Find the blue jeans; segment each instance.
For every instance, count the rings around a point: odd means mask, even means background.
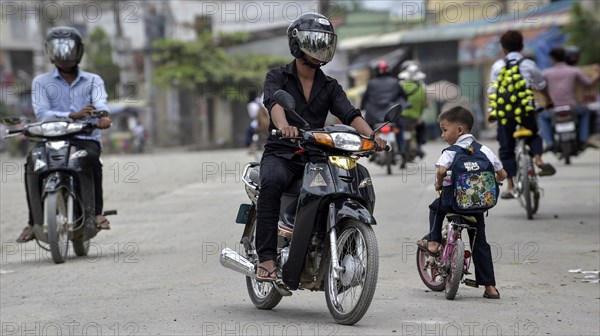
[[[590,120],[590,111],[583,106],[578,104],[573,108],[577,116],[578,137],[580,142],[586,142],[589,136]],[[552,126],[552,112],[548,110],[541,112],[539,118],[539,125],[542,137],[547,146],[554,146],[554,130]]]

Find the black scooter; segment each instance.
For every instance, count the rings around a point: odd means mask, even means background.
[[[297,140],[309,159],[305,167],[303,178],[290,186],[284,192],[281,202],[278,240],[277,279],[271,282],[258,282],[255,277],[258,258],[255,248],[256,214],[256,203],[260,193],[260,166],[257,162],[248,164],[243,171],[243,181],[251,203],[240,206],[236,222],[245,225],[241,240],[244,247],[243,256],[228,247],[223,250],[220,259],[222,265],[245,275],[248,292],[251,300],[258,309],[273,309],[284,296],[290,296],[294,290],[303,289],[314,291],[324,290],[328,308],[334,319],[340,324],[351,325],[359,321],[367,311],[374,295],[378,272],[378,250],[376,236],[371,226],[377,224],[373,214],[375,196],[369,171],[357,162],[358,157],[371,155],[376,148],[374,132],[369,138],[361,136],[354,128],[344,125],[328,126],[322,129],[309,130],[308,124],[294,111],[295,103],[293,97],[281,89],[274,94],[274,101],[305,124]],[[386,121],[394,121],[402,108],[399,104],[388,110]],[[275,135],[282,136],[278,130]]]
[[[50,250],[54,263],[63,263],[67,258],[69,240],[71,240],[75,254],[79,256],[86,256],[89,249],[90,241],[98,232],[95,220],[94,181],[86,150],[69,143],[77,134],[90,134],[97,127],[90,121],[74,121],[70,119],[55,119],[33,123],[17,118],[6,118],[1,121],[6,125],[25,124],[22,129],[8,131],[8,137],[22,134],[37,143],[27,157],[27,187],[30,198],[30,205],[33,216],[35,238],[43,249]],[[91,113],[91,118],[100,118],[108,115],[108,111],[96,110]],[[115,215],[116,211],[104,211],[104,215]],[[45,243],[50,246],[45,246],[39,242]]]

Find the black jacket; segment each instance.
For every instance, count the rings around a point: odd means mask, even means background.
[[[399,103],[402,99],[406,99],[406,95],[396,78],[390,75],[383,75],[385,76],[375,77],[368,82],[366,90],[363,95],[360,108],[367,111],[365,117],[368,123],[372,126],[376,123],[384,122],[383,121],[386,110],[394,104]]]
[[[321,69],[317,70],[308,103],[303,94],[302,86],[297,74],[295,60],[285,66],[272,69],[267,74],[264,87],[264,104],[270,112],[275,103],[272,97],[277,90],[283,89],[294,97],[296,104],[295,111],[306,120],[312,129],[325,127],[324,126],[329,111],[348,126],[356,117],[361,116],[360,110],[356,109],[350,102],[340,84],[334,79],[325,75]],[[280,154],[278,156],[291,157],[298,149],[298,145],[286,140],[282,140],[270,134],[265,147],[265,154],[270,153]],[[301,128],[302,123],[291,115],[286,114],[289,125]],[[271,119],[269,127],[269,135],[275,127]]]

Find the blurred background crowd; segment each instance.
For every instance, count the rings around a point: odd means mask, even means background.
[[[265,74],[269,68],[287,63],[291,60],[284,30],[299,15],[310,12],[321,12],[333,21],[338,38],[338,46],[334,60],[322,69],[341,83],[356,106],[360,106],[361,96],[378,63],[385,60],[393,75],[398,75],[402,64],[409,59],[417,62],[426,77],[424,81],[429,102],[423,116],[429,138],[438,137],[437,116],[442,109],[458,104],[468,107],[477,117],[476,133],[489,131],[485,115],[487,101],[485,96],[491,64],[503,56],[498,37],[508,29],[520,30],[525,38],[525,55],[535,60],[542,70],[551,66],[549,50],[562,45],[577,58],[573,62],[585,72],[592,70],[592,64],[600,63],[600,3],[593,0],[483,0],[475,2],[466,0],[401,0],[379,1],[360,0],[200,1],[191,0],[155,1],[128,1],[124,0],[70,1],[47,0],[43,1],[3,1],[1,5],[0,36],[0,116],[23,116],[34,119],[31,103],[31,82],[34,76],[51,69],[43,48],[43,40],[49,28],[57,26],[73,26],[83,33],[86,51],[81,67],[104,77],[115,125],[104,134],[104,151],[116,153],[142,152],[161,147],[182,146],[197,149],[245,147],[246,128],[250,122],[246,107],[248,92],[261,92]],[[578,89],[578,100],[592,109],[592,131],[598,131],[598,84],[591,88]],[[17,138],[1,142],[0,150],[24,154],[27,144]]]

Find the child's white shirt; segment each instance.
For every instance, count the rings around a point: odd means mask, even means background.
[[[442,154],[436,163],[436,168],[442,166],[446,168],[446,169],[450,168],[453,161],[456,155],[456,152],[451,150],[444,150]],[[503,169],[503,165],[494,153],[486,146],[482,144],[481,150],[486,156],[493,165],[496,173],[497,172]],[[455,144],[463,148],[467,148],[474,140],[475,142],[475,137],[471,134],[462,134],[457,140]]]

